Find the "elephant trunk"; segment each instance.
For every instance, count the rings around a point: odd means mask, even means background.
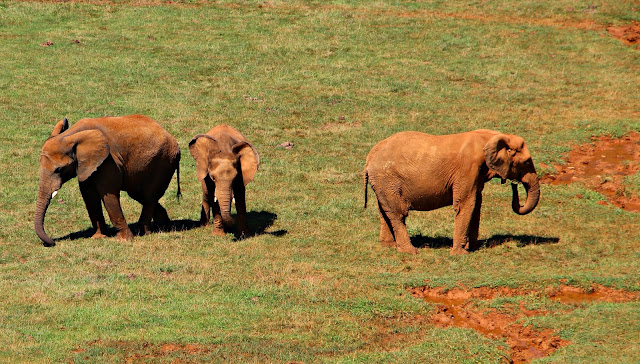
[[[520,215],[524,215],[529,213],[535,209],[539,201],[540,195],[540,186],[538,177],[535,172],[529,172],[521,180],[525,188],[527,196],[524,206],[520,206],[518,193],[517,184],[512,184],[513,197],[512,200],[512,208],[514,212]]]
[[[234,221],[231,215],[231,206],[232,198],[231,185],[216,186],[216,193],[222,219],[225,228],[229,229],[233,227]]]
[[[35,216],[34,220],[34,224],[35,230],[38,236],[42,240],[44,247],[50,247],[55,246],[55,242],[45,233],[44,226],[44,219],[46,211],[50,203],[52,196],[50,192],[43,188],[41,183],[37,198]]]

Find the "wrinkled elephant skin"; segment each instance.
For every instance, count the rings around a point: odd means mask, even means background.
[[[158,202],[167,188],[176,169],[179,177],[180,150],[176,141],[167,131],[150,118],[140,115],[130,115],[122,117],[107,117],[82,119],[70,128],[67,119],[60,121],[54,128],[51,135],[43,145],[40,157],[40,178],[35,217],[35,231],[45,246],[52,246],[56,244],[44,231],[44,218],[51,199],[65,182],[77,176],[82,196],[95,232],[93,238],[105,237],[106,224],[102,211],[101,201],[103,203],[112,223],[118,230],[117,236],[118,240],[127,240],[133,237],[122,212],[119,197],[121,191],[125,191],[143,206],[139,221],[145,233],[149,231],[151,219],[163,225],[170,221],[166,211]]]
[[[527,192],[527,199],[522,207],[519,203],[517,186],[513,184],[512,199],[512,210],[519,215],[527,214],[535,208],[540,198],[540,186],[534,165],[525,142],[521,137],[489,130],[476,130],[464,133],[438,136],[417,132],[404,132],[398,133],[376,144],[367,156],[364,172],[365,208],[367,203],[367,186],[369,182],[376,195],[380,214],[380,240],[382,245],[397,247],[398,251],[416,254],[418,250],[411,245],[405,222],[409,210],[427,211],[453,205],[455,214],[452,254],[464,254],[477,248],[483,185],[492,178],[510,179],[522,182]]]
[[[213,235],[223,235],[231,230],[234,224],[231,214],[231,202],[235,200],[237,215],[238,236],[246,238],[250,234],[247,224],[247,218],[245,192],[246,185],[253,180],[259,166],[260,160],[257,151],[244,135],[234,128],[224,123],[211,129],[208,133],[196,135],[189,143],[189,150],[196,162],[197,177],[201,184],[203,192],[201,214],[201,223],[206,226],[211,218],[211,211],[213,211]]]

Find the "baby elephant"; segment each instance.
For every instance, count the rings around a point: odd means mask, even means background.
[[[259,166],[260,160],[257,151],[244,135],[234,128],[223,123],[213,128],[206,134],[198,134],[189,142],[189,150],[196,162],[197,177],[201,182],[203,193],[201,216],[201,223],[206,226],[210,219],[210,209],[213,209],[213,235],[221,235],[232,228],[234,222],[231,216],[231,202],[234,198],[237,212],[238,234],[242,237],[249,236],[246,214],[245,186],[253,180]]]
[[[178,195],[179,193],[179,172],[180,150],[175,139],[155,121],[143,115],[130,115],[122,117],[88,118],[80,120],[70,128],[67,119],[59,122],[54,128],[51,135],[43,145],[40,157],[40,181],[35,214],[35,230],[45,246],[54,246],[54,241],[44,232],[44,217],[50,202],[64,182],[77,176],[81,193],[95,232],[93,238],[104,237],[106,225],[101,206],[102,201],[113,225],[118,229],[117,237],[120,241],[133,238],[122,211],[119,198],[121,191],[127,191],[129,195],[143,206],[139,221],[144,233],[148,232],[151,220],[161,224],[166,224],[170,222],[167,212],[158,202],[167,188],[176,169],[178,169]]]
[[[493,178],[510,179],[522,182],[527,192],[527,198],[524,206],[520,206],[516,183],[512,185],[512,207],[514,212],[521,215],[527,214],[535,208],[540,198],[540,184],[528,149],[522,137],[489,130],[477,130],[465,133],[438,136],[417,132],[404,132],[398,133],[376,144],[368,154],[364,168],[365,208],[367,203],[367,183],[370,183],[377,197],[380,214],[380,240],[383,246],[395,246],[399,251],[416,254],[417,250],[410,242],[405,222],[409,210],[427,211],[453,205],[455,213],[453,245],[450,254],[463,254],[478,248],[477,244],[483,188],[485,183]]]

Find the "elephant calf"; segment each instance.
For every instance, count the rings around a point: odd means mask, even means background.
[[[496,177],[501,178],[503,183],[508,179],[522,182],[527,192],[527,198],[524,206],[520,206],[516,183],[512,185],[512,209],[521,216],[530,212],[536,207],[540,197],[540,184],[528,149],[522,137],[489,130],[476,130],[464,133],[438,136],[417,132],[404,132],[398,133],[376,144],[368,154],[364,168],[365,208],[367,204],[367,186],[369,182],[377,197],[380,214],[380,240],[382,245],[397,247],[398,251],[416,254],[417,250],[410,242],[405,222],[409,210],[427,211],[453,205],[455,212],[453,246],[450,254],[461,254],[477,249],[482,193],[485,182]]]
[[[241,237],[249,235],[246,214],[245,186],[253,180],[259,166],[260,159],[257,151],[244,135],[234,128],[225,124],[221,124],[213,128],[206,134],[198,134],[189,142],[189,150],[196,162],[197,176],[201,183],[203,193],[201,215],[201,224],[208,225],[210,218],[210,211],[213,210],[213,235],[225,235],[225,229],[230,230],[233,226],[234,222],[231,216],[231,201],[235,199],[238,223],[238,233]]]
[[[119,197],[121,191],[127,191],[129,195],[143,206],[139,221],[143,228],[144,234],[148,232],[151,220],[164,225],[170,221],[167,212],[158,202],[167,188],[176,169],[178,169],[178,195],[180,190],[179,185],[179,172],[180,150],[176,141],[170,134],[152,119],[141,115],[131,115],[122,117],[83,118],[70,128],[67,119],[59,122],[54,128],[49,138],[43,145],[40,157],[40,178],[35,217],[35,231],[45,246],[55,246],[54,241],[44,232],[44,216],[51,200],[66,181],[77,175],[81,192],[92,224],[95,229],[94,238],[104,237],[106,225],[102,211],[102,200],[112,222],[118,230],[117,239],[127,240],[133,237],[122,212]]]

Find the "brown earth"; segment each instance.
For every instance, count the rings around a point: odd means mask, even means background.
[[[417,287],[408,290],[412,295],[431,303],[437,304],[437,309],[431,314],[430,321],[438,327],[457,327],[470,328],[487,337],[505,340],[509,347],[512,363],[526,363],[534,359],[551,355],[557,348],[570,344],[569,341],[561,339],[551,329],[539,330],[516,322],[523,317],[544,316],[549,312],[527,309],[521,301],[517,307],[511,305],[507,305],[499,310],[493,308],[481,309],[476,307],[473,300],[489,300],[499,297],[505,297],[531,295],[539,295],[541,292],[503,287],[481,287],[469,289],[456,288],[449,290],[442,288]],[[578,305],[595,301],[622,302],[634,300],[640,300],[640,293],[619,290],[594,284],[586,291],[579,288],[566,285],[547,288],[543,294],[554,300],[571,305]]]
[[[190,344],[161,343],[157,344],[146,342],[120,341],[109,340],[95,340],[86,343],[84,347],[77,348],[71,351],[72,353],[80,356],[92,347],[111,348],[116,348],[120,352],[128,352],[120,362],[128,363],[152,362],[162,358],[175,357],[172,363],[194,363],[201,362],[201,356],[212,351],[216,346],[205,346],[196,343]],[[84,361],[90,357],[83,357]],[[72,363],[75,361],[71,360],[68,362]]]
[[[580,146],[572,150],[565,165],[553,165],[558,174],[544,176],[541,182],[556,185],[564,185],[576,182],[582,183],[587,187],[607,196],[608,202],[627,211],[640,212],[640,196],[626,192],[622,182],[624,177],[637,173],[640,168],[640,133],[633,132],[619,140],[604,136],[592,138],[592,143]]]
[[[607,27],[608,33],[612,36],[623,41],[626,45],[640,45],[640,22],[634,22],[630,25],[624,26],[613,26]]]

